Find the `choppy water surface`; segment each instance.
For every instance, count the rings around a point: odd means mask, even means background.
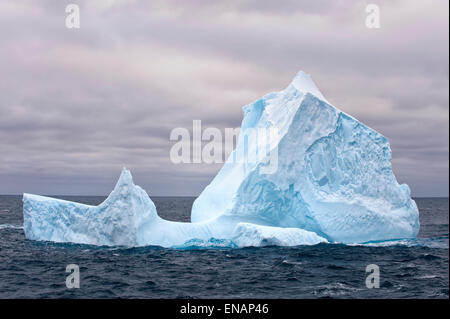
[[[165,249],[157,247],[148,247],[127,249],[118,247],[97,247],[93,246],[29,241],[24,238],[21,196],[0,196],[0,298],[233,298],[449,298],[449,252],[448,247],[449,225],[449,211],[448,198],[416,198],[420,213],[421,230],[418,239],[359,245],[322,244],[314,246],[249,248],[241,249]],[[165,219],[188,222],[193,198],[160,197],[154,199],[159,214]],[[66,289],[65,282],[67,274],[65,270],[68,264],[79,264],[81,280],[81,289]],[[367,289],[365,283],[367,274],[365,270],[370,263],[380,266],[380,289]],[[95,205],[103,201],[103,197],[61,197],[61,198]]]

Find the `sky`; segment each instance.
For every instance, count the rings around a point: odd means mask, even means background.
[[[239,127],[242,119],[242,107],[270,92],[284,89],[300,69],[309,74],[329,102],[387,137],[391,144],[393,170],[399,182],[409,184],[413,196],[449,196],[449,4],[448,0],[330,1],[267,0],[239,1],[234,0],[152,1],[111,0],[99,1],[57,1],[1,0],[0,5],[0,72],[0,194],[21,194],[25,192],[47,195],[106,195],[112,190],[123,166],[131,169],[136,184],[146,189],[150,196],[197,196],[212,179],[222,164],[173,164],[168,154],[174,143],[169,140],[170,132],[177,127],[192,128],[192,120],[201,120],[203,127],[232,128]],[[71,2],[80,7],[80,29],[67,29],[65,8]],[[380,28],[366,28],[367,3],[377,4],[380,9]]]

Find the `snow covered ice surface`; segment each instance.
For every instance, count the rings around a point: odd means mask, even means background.
[[[328,103],[307,74],[300,72],[285,90],[268,94],[243,108],[244,116],[237,146],[217,175],[193,203],[191,223],[173,222],[160,218],[153,203],[145,191],[133,183],[130,172],[124,169],[114,190],[100,206],[91,206],[35,195],[23,194],[24,229],[27,239],[102,245],[144,246],[151,245],[180,248],[190,246],[226,246],[235,247],[275,245],[287,246],[316,244],[322,242],[357,243],[414,238],[419,230],[418,210],[407,185],[399,185],[391,169],[391,151],[386,138]],[[243,137],[247,130],[277,128],[279,134],[266,136],[267,141],[278,153],[277,169],[269,174],[264,168],[268,165],[266,160],[248,162],[235,160],[245,154]]]

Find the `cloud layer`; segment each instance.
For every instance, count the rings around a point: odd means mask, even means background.
[[[192,120],[201,119],[204,126],[238,127],[242,118],[241,107],[269,92],[283,89],[300,69],[309,73],[329,101],[389,138],[393,152],[393,167],[399,182],[409,184],[414,196],[448,196],[449,127],[448,50],[448,1],[377,1],[381,11],[381,29],[368,29],[365,25],[365,3],[360,1],[188,1],[75,1],[81,8],[81,29],[65,28],[65,2],[8,0],[0,3],[0,34],[3,43],[0,56],[0,194],[19,194],[25,192],[44,194],[107,194],[112,188],[123,166],[131,168],[137,183],[147,189],[150,195],[197,195],[215,175],[220,165],[194,164],[174,165],[169,159],[169,132],[176,127],[192,128]]]

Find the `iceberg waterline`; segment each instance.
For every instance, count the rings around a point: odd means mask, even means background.
[[[307,74],[300,72],[284,91],[271,93],[244,107],[244,117],[237,146],[214,179],[193,203],[191,223],[166,221],[158,216],[155,205],[145,191],[134,184],[130,172],[124,169],[114,190],[104,202],[97,206],[92,206],[30,194],[23,195],[24,230],[27,239],[102,245],[183,247],[187,245],[216,245],[218,240],[239,247],[273,245],[309,245],[324,242],[358,243],[415,237],[419,230],[418,210],[407,185],[399,185],[391,169],[391,151],[386,138],[328,103]],[[269,174],[264,171],[266,161],[247,162],[236,160],[245,148],[243,138],[247,129],[278,128],[277,136],[268,136],[269,144],[277,146],[278,158],[277,169]]]

